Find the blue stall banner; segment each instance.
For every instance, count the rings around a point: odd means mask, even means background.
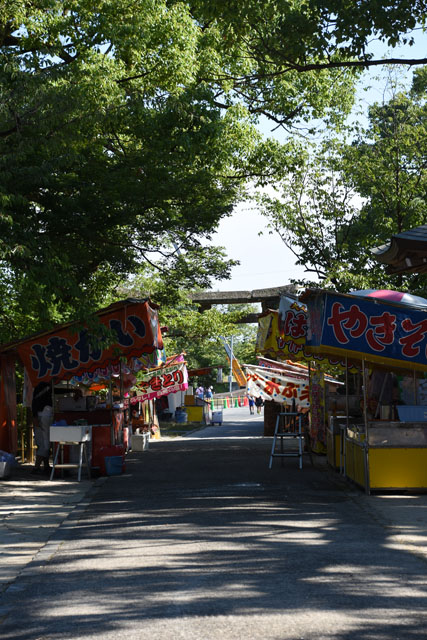
[[[427,369],[427,312],[404,305],[386,303],[370,298],[361,298],[357,296],[335,294],[328,292],[315,292],[306,298],[309,314],[309,326],[307,345],[314,350],[349,355],[384,364],[394,363],[407,368]]]

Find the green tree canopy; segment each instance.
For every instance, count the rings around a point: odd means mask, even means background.
[[[149,268],[145,268],[137,275],[117,289],[116,295],[118,299],[125,297],[141,297],[148,296],[160,303],[159,318],[161,325],[167,328],[164,338],[165,348],[167,355],[185,352],[189,369],[196,369],[217,366],[228,367],[226,352],[221,338],[233,336],[234,342],[233,350],[240,363],[251,363],[255,361],[256,326],[239,322],[247,315],[256,311],[255,306],[246,304],[230,305],[214,305],[211,309],[201,312],[200,305],[192,301],[190,292],[172,286],[167,277]],[[216,377],[216,369],[201,380],[204,384],[214,384]]]
[[[185,5],[170,6],[163,2],[85,2],[12,2],[2,9],[0,32],[1,73],[0,130],[1,159],[0,188],[0,254],[6,321],[1,328],[2,339],[37,328],[48,319],[58,321],[78,309],[87,310],[100,303],[110,288],[144,262],[155,264],[175,277],[175,286],[188,281],[205,286],[210,274],[227,277],[231,265],[218,249],[200,245],[203,238],[207,239],[222,216],[229,215],[240,194],[243,173],[259,139],[244,114],[231,107],[223,116],[214,102],[211,90],[194,80],[198,30]]]
[[[209,246],[210,235],[222,217],[230,214],[235,203],[243,196],[245,182],[255,178],[263,183],[270,178],[275,165],[265,166],[274,144],[262,142],[254,127],[261,114],[285,127],[327,116],[330,123],[339,123],[352,104],[354,56],[362,56],[363,65],[370,63],[365,45],[373,30],[392,44],[423,18],[422,2],[354,2],[282,0],[217,1],[127,0],[6,0],[0,5],[0,263],[3,304],[0,337],[2,341],[98,306],[115,285],[145,262],[160,267],[177,286],[206,285],[211,275],[227,277],[231,265],[220,251]]]
[[[297,263],[305,266],[307,273],[315,273],[317,283],[344,291],[365,288],[400,288],[426,294],[426,276],[387,276],[383,267],[373,259],[370,249],[387,242],[392,235],[426,223],[427,215],[427,110],[425,86],[426,70],[415,73],[412,89],[407,91],[393,89],[391,97],[383,103],[374,104],[369,110],[367,127],[358,127],[351,142],[328,140],[312,150],[295,148],[295,171],[285,173],[280,183],[279,195],[265,194],[260,200],[271,230],[280,234],[284,242],[296,255]]]

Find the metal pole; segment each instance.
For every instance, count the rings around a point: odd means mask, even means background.
[[[110,372],[109,385],[109,390],[110,412],[110,444],[113,445],[115,444],[114,421],[113,420],[113,407],[112,386],[112,371]]]
[[[309,360],[308,363],[308,373],[309,395],[309,414],[308,412],[309,420],[309,429],[310,447],[311,445],[312,439],[311,441],[312,427],[312,385],[311,360]]]
[[[229,392],[231,396],[232,390],[232,374],[233,354],[233,336],[231,336],[230,341],[230,364],[229,383]]]
[[[370,495],[370,491],[369,464],[369,454],[368,431],[368,425],[367,402],[367,380],[365,364],[365,360],[362,358],[363,383],[364,405],[365,434],[364,451],[364,457],[365,467],[364,471],[365,479],[365,490],[366,494]]]
[[[367,440],[368,431],[368,427],[367,404],[367,383],[366,374],[365,361],[366,360],[362,359],[362,369],[363,391],[363,395],[364,413],[365,433],[365,437]]]
[[[348,382],[349,384],[348,375],[348,358],[346,355],[345,360],[345,375],[346,397],[346,426],[344,430],[340,425],[340,473],[346,477],[346,440],[348,432],[349,426],[349,399]]]

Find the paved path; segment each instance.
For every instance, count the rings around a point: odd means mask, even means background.
[[[370,497],[342,482],[318,460],[314,468],[307,462],[301,472],[292,458],[267,469],[271,440],[260,437],[260,421],[241,414],[243,421],[203,430],[185,438],[152,442],[148,452],[128,454],[126,474],[99,482],[56,530],[36,558],[4,592],[0,605],[0,637],[5,639],[42,640],[85,638],[141,640],[286,639],[323,639],[358,640],[421,639],[426,637],[426,496]]]
[[[222,425],[214,424],[185,435],[186,439],[200,439],[213,438],[217,439],[244,438],[262,438],[264,430],[264,420],[263,415],[250,415],[248,407],[242,408],[231,408],[223,410],[223,421]]]

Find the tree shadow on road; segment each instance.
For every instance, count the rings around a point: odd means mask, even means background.
[[[269,441],[247,441],[243,443],[177,442],[157,443],[149,452],[128,457],[126,476],[113,478],[103,485],[84,514],[64,531],[65,542],[35,576],[21,579],[5,597],[2,637],[20,640],[125,636],[143,638],[314,638],[336,638],[342,640],[420,639],[426,636],[426,561],[390,543],[391,529],[365,505],[358,493],[334,482],[327,471],[307,466],[301,472],[293,459],[268,471]]]

